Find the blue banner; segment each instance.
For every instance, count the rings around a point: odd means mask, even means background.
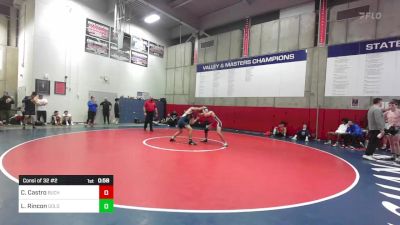
[[[359,42],[332,46],[328,47],[328,57],[334,57],[354,55],[365,54],[392,51],[396,51],[400,50],[400,37],[391,38],[376,40]]]
[[[298,61],[302,61],[306,60],[307,56],[306,50],[298,50],[298,51],[266,55],[251,57],[239,59],[223,61],[205,64],[201,64],[197,65],[197,72],[203,72],[221,70],[231,69],[245,67],[257,66],[270,64],[283,63],[293,62]]]

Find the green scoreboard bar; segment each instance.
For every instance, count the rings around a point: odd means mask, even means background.
[[[114,200],[113,175],[21,175],[19,178],[19,212],[22,213],[112,213],[114,210]]]

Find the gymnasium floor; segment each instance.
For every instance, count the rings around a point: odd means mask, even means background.
[[[399,224],[399,216],[384,207],[400,205],[400,167],[383,161],[371,162],[360,159],[363,153],[324,145],[318,142],[312,142],[308,144],[272,139],[244,133],[224,132],[230,147],[224,148],[215,133],[211,134],[209,143],[200,143],[196,146],[187,146],[185,137],[177,139],[177,143],[169,143],[168,138],[176,130],[156,127],[154,132],[144,132],[141,127],[129,126],[96,127],[91,130],[78,125],[73,127],[63,128],[40,128],[35,130],[7,129],[0,129],[1,140],[0,145],[1,162],[0,189],[0,225],[30,225],[35,224],[54,225],[88,224],[111,225],[124,224],[157,225],[205,224],[234,225],[238,224],[255,225],[310,225],[314,224],[335,225],[360,225]],[[116,207],[114,214],[18,214],[18,190],[17,177],[21,174],[114,174],[115,201]],[[199,140],[204,134],[200,131],[195,131],[195,140]]]

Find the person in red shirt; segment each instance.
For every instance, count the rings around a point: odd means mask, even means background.
[[[145,117],[144,130],[146,131],[148,123],[150,126],[150,131],[153,131],[153,120],[154,116],[157,116],[158,112],[157,108],[156,103],[152,97],[150,97],[150,99],[146,101],[145,101],[143,109]]]

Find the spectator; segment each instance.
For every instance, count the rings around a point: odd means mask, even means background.
[[[167,115],[166,122],[169,125],[167,126],[174,127],[177,125],[178,119],[178,115],[176,111],[174,110],[172,113]]]
[[[287,123],[283,121],[281,121],[278,125],[278,126],[273,129],[273,136],[278,137],[286,137],[287,133],[287,126],[286,128]]]
[[[352,122],[354,121],[349,120],[348,123],[348,127],[346,131],[346,135],[344,137],[344,146],[352,149],[359,148],[363,146],[362,142],[363,138],[363,132],[359,125],[354,123]]]
[[[27,128],[26,127],[26,124],[31,124],[33,129],[35,129],[35,120],[34,118],[36,114],[36,106],[38,103],[38,97],[36,92],[32,92],[31,96],[26,96],[22,101],[22,102],[24,105],[24,110],[23,114],[24,116],[23,125],[23,129]]]
[[[8,92],[4,92],[2,97],[0,99],[0,122],[2,122],[2,124],[8,123],[9,120],[11,115],[10,116],[11,109],[11,105],[14,104],[14,100],[9,96]]]
[[[22,125],[22,122],[24,118],[23,113],[21,107],[18,107],[17,110],[16,114],[10,118],[9,123],[15,125]]]
[[[348,126],[348,119],[344,118],[342,120],[342,125],[341,123],[335,132],[328,132],[327,137],[328,135],[328,141],[324,144],[332,144],[333,139],[337,138],[336,139],[336,143],[333,144],[333,146],[337,146],[340,142],[342,138],[346,135],[346,133]]]
[[[119,102],[119,98],[116,98],[115,100],[114,109],[115,121],[114,119],[115,124],[118,124],[119,122],[120,115]]]
[[[159,121],[160,124],[167,124],[167,118],[171,117],[170,116],[170,114],[166,114],[168,115],[164,118],[161,118]]]
[[[387,121],[388,125],[389,128],[385,130],[386,135],[384,136],[388,136],[389,141],[391,148],[393,154],[396,162],[400,162],[400,131],[399,133],[400,127],[400,108],[399,110],[397,101],[391,101],[389,104],[389,110],[384,113],[384,117]]]
[[[69,110],[65,110],[63,114],[62,115],[62,123],[63,125],[67,125],[68,126],[73,125],[72,119],[72,115],[67,111]]]
[[[307,124],[303,124],[303,125],[302,129],[298,131],[294,137],[291,139],[295,140],[299,140],[308,142],[311,136],[310,132],[307,126]]]
[[[178,118],[178,112],[177,114],[176,110],[172,110],[174,111],[170,114],[172,118]]]
[[[58,111],[54,111],[54,112],[51,118],[51,124],[57,126],[61,126],[62,124],[62,118]]]
[[[368,130],[369,140],[368,145],[365,153],[363,156],[364,159],[371,160],[376,160],[373,158],[373,154],[378,146],[379,142],[379,139],[383,137],[384,135],[385,122],[382,110],[382,99],[380,98],[376,98],[373,100],[373,104],[368,111],[368,126],[369,132]]]
[[[104,101],[99,104],[103,107],[102,108],[104,124],[106,124],[106,120],[109,125],[110,123],[110,113],[112,105],[111,102],[109,102],[107,98],[104,98]]]
[[[89,126],[93,127],[98,105],[97,104],[96,100],[94,96],[91,96],[91,97],[87,104],[88,106],[88,118],[85,126],[89,125]]]
[[[43,121],[42,121],[45,125],[47,122],[47,114],[46,107],[47,109],[48,100],[43,97],[43,95],[39,95],[38,99],[37,114],[37,118],[36,118],[38,122],[42,120],[40,119],[43,118]]]

